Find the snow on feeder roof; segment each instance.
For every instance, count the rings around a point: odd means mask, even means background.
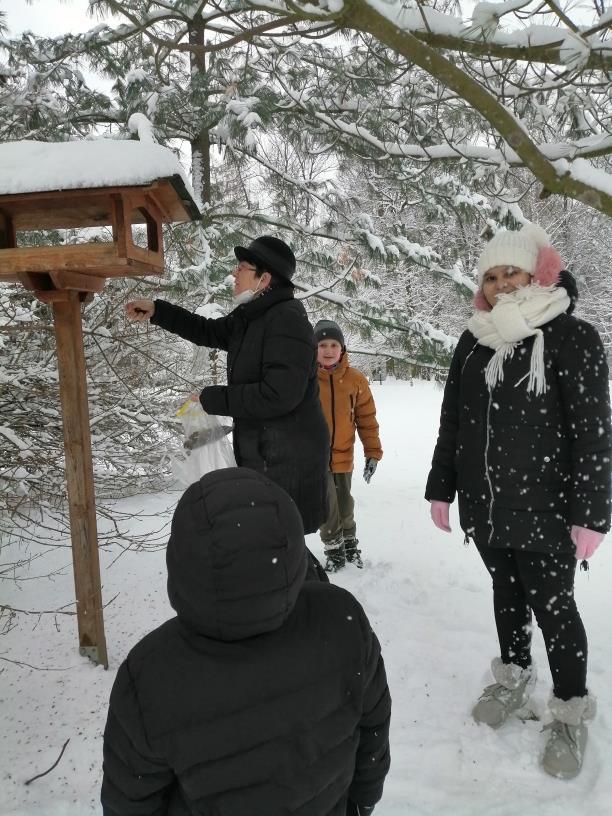
[[[82,212],[76,214],[73,207],[61,205],[67,191],[87,191],[131,187],[156,187],[165,221],[182,221],[196,219],[200,215],[193,192],[185,173],[174,153],[162,145],[134,140],[97,139],[93,140],[58,142],[19,141],[0,144],[0,210],[13,214],[15,229],[48,229],[93,226],[111,223],[110,211],[94,207],[81,196]],[[31,196],[42,203],[39,208],[11,203],[7,196],[16,197]]]

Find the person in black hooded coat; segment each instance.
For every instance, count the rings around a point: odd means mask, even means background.
[[[249,469],[233,468],[212,472],[188,488],[176,507],[167,551],[168,595],[177,614],[138,642],[120,667],[112,690],[104,739],[104,772],[101,796],[104,816],[341,816],[370,813],[381,797],[390,762],[389,745],[390,698],[379,643],[361,606],[348,591],[330,584],[304,580],[307,566],[301,520],[293,501],[275,483]]]
[[[301,513],[306,534],[317,531],[327,516],[327,473],[329,462],[329,434],[319,401],[316,354],[313,332],[302,303],[295,299],[291,280],[297,263],[288,244],[272,236],[261,236],[246,247],[234,247],[238,263],[234,272],[236,308],[226,317],[209,319],[162,300],[136,300],[125,305],[128,318],[139,321],[146,320],[195,344],[227,351],[227,385],[205,387],[199,396],[203,409],[210,414],[234,417],[233,445],[237,464],[264,473],[284,488],[295,501]]]
[[[543,229],[529,223],[517,232],[500,231],[485,248],[479,260],[480,287],[475,299],[476,310],[456,347],[446,382],[438,437],[426,490],[435,525],[449,532],[449,507],[458,492],[460,523],[467,537],[472,538],[492,579],[494,610],[501,655],[492,661],[493,684],[486,688],[472,711],[475,721],[497,728],[525,704],[536,681],[531,656],[531,621],[533,612],[544,636],[553,683],[550,709],[553,719],[541,766],[553,776],[569,778],[580,772],[587,736],[585,721],[595,715],[595,698],[587,688],[587,637],[573,596],[576,559],[590,558],[610,527],[611,443],[608,369],[603,346],[595,328],[572,314],[577,297],[576,285]]]

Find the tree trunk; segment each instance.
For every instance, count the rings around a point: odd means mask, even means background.
[[[202,127],[191,141],[192,173],[193,187],[197,197],[205,204],[209,204],[211,200],[210,139],[208,127]],[[192,22],[189,28],[189,40],[191,44],[205,45],[205,23],[201,16],[197,16]],[[191,72],[192,78],[197,75],[204,76],[206,72],[206,58],[204,53],[191,53]]]

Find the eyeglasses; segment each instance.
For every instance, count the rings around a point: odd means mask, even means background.
[[[256,267],[249,263],[245,261],[241,261],[236,265],[235,270],[238,271],[249,271],[254,272],[256,271]]]

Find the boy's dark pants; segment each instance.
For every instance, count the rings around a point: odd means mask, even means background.
[[[356,524],[354,518],[354,500],[351,493],[352,472],[344,473],[336,473],[328,472],[328,496],[329,514],[326,521],[319,530],[321,538],[324,544],[332,543],[341,537],[347,538],[355,538],[356,532]]]

